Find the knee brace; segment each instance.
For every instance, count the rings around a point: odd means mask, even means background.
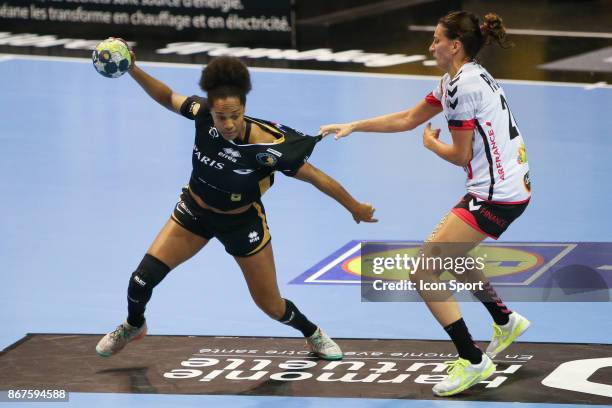
[[[128,299],[135,303],[139,303],[146,304],[152,296],[153,288],[161,282],[170,271],[170,268],[160,260],[146,253],[138,267],[131,275],[128,288]]]

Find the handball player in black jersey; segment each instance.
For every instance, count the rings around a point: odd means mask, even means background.
[[[166,108],[195,122],[195,142],[191,157],[193,168],[188,186],[184,188],[171,216],[145,254],[143,259],[131,276],[128,287],[128,316],[125,322],[103,337],[96,346],[97,354],[106,357],[115,354],[131,341],[144,337],[147,331],[144,313],[154,287],[160,283],[171,270],[197,253],[215,236],[241,268],[251,295],[257,306],[269,316],[300,331],[306,339],[309,347],[320,358],[331,360],[342,359],[342,352],[338,345],[313,323],[289,300],[282,298],[279,292],[271,243],[264,208],[260,198],[273,183],[276,171],[309,183],[334,199],[348,210],[356,222],[376,222],[373,216],[375,210],[371,205],[358,202],[336,181],[307,162],[310,155],[321,136],[311,137],[285,126],[245,116],[246,95],[252,89],[248,68],[239,59],[231,57],[220,57],[209,63],[201,75],[200,86],[208,97],[181,96],[164,84],[146,73],[134,63],[129,73],[151,98]]]

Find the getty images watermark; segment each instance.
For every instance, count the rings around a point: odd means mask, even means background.
[[[362,301],[375,302],[419,301],[445,301],[453,299],[461,301],[477,301],[473,293],[487,289],[488,282],[495,287],[497,293],[502,299],[510,301],[610,301],[612,293],[606,279],[594,269],[581,265],[566,265],[560,262],[563,251],[558,246],[538,246],[534,244],[483,244],[475,246],[471,243],[432,243],[387,241],[383,242],[366,242],[361,243],[361,252],[358,263],[355,259],[344,262],[345,270],[360,275]]]
[[[388,273],[387,277],[392,277],[393,274],[405,272],[413,276],[417,271],[422,270],[431,273],[446,271],[453,271],[458,275],[473,271],[485,272],[485,257],[458,256],[454,257],[450,256],[427,255],[420,250],[417,256],[411,256],[406,253],[396,253],[391,256],[373,256],[371,273],[382,278],[374,280],[372,284],[375,290],[441,290],[462,291],[483,290],[485,282],[480,280],[472,282],[463,282],[455,279],[445,280],[434,280],[420,279],[410,280],[406,279],[394,280],[384,280],[384,274]]]

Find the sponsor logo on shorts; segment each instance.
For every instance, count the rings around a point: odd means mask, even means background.
[[[480,208],[479,213],[482,216],[491,222],[495,224],[501,228],[506,228],[508,224],[508,221],[500,217],[489,210],[490,209],[484,208]]]
[[[249,241],[250,243],[254,243],[260,241],[260,237],[258,233],[259,232],[253,231],[252,232],[248,234]]]
[[[470,211],[472,212],[480,209],[482,205],[477,203],[484,201],[479,199],[475,197],[474,196],[473,201],[471,199],[468,204],[469,210]]]
[[[189,209],[185,203],[186,202],[182,201],[178,203],[176,207],[176,210],[181,213],[190,215],[190,216],[194,217],[194,215]]]

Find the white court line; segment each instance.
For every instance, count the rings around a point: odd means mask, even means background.
[[[306,279],[305,278],[304,283],[319,282],[331,282],[329,281],[316,281],[317,278],[350,256],[361,248],[361,243],[358,243],[353,247],[346,251],[334,260],[318,271]]]
[[[341,71],[297,69],[277,68],[249,67],[249,70],[256,72],[284,73],[289,74],[315,75],[326,76],[340,76],[374,78],[385,78],[408,79],[431,81],[439,81],[442,75],[436,76],[432,76],[408,74],[397,74]],[[523,85],[536,86],[575,87],[579,87],[585,89],[592,89],[595,84],[597,84],[597,88],[612,89],[612,84],[601,85],[597,83],[562,82],[525,80],[500,79],[498,81],[504,83]],[[91,59],[86,58],[51,56],[39,56],[20,54],[0,54],[0,58],[6,56],[13,60],[19,59],[24,60],[65,61],[84,63],[91,63]],[[144,66],[170,67],[179,68],[196,69],[201,70],[204,64],[175,63],[165,62],[143,61],[138,60],[138,64]]]
[[[525,29],[513,29],[509,28],[505,30],[508,34],[525,35],[542,36],[563,37],[586,38],[601,38],[612,39],[612,33],[600,32],[565,31],[559,30],[547,30]],[[408,29],[412,31],[425,31],[432,32],[435,30],[435,26],[423,25],[409,25]]]
[[[570,252],[577,247],[577,244],[567,244],[567,247],[560,253],[555,257],[545,264],[542,268],[532,275],[521,285],[529,285],[547,271]]]
[[[0,62],[2,62],[14,59],[15,58],[11,55],[6,55],[0,54]]]
[[[606,82],[602,81],[596,83],[586,86],[585,85],[585,90],[591,90],[600,88],[604,88],[607,84]]]

